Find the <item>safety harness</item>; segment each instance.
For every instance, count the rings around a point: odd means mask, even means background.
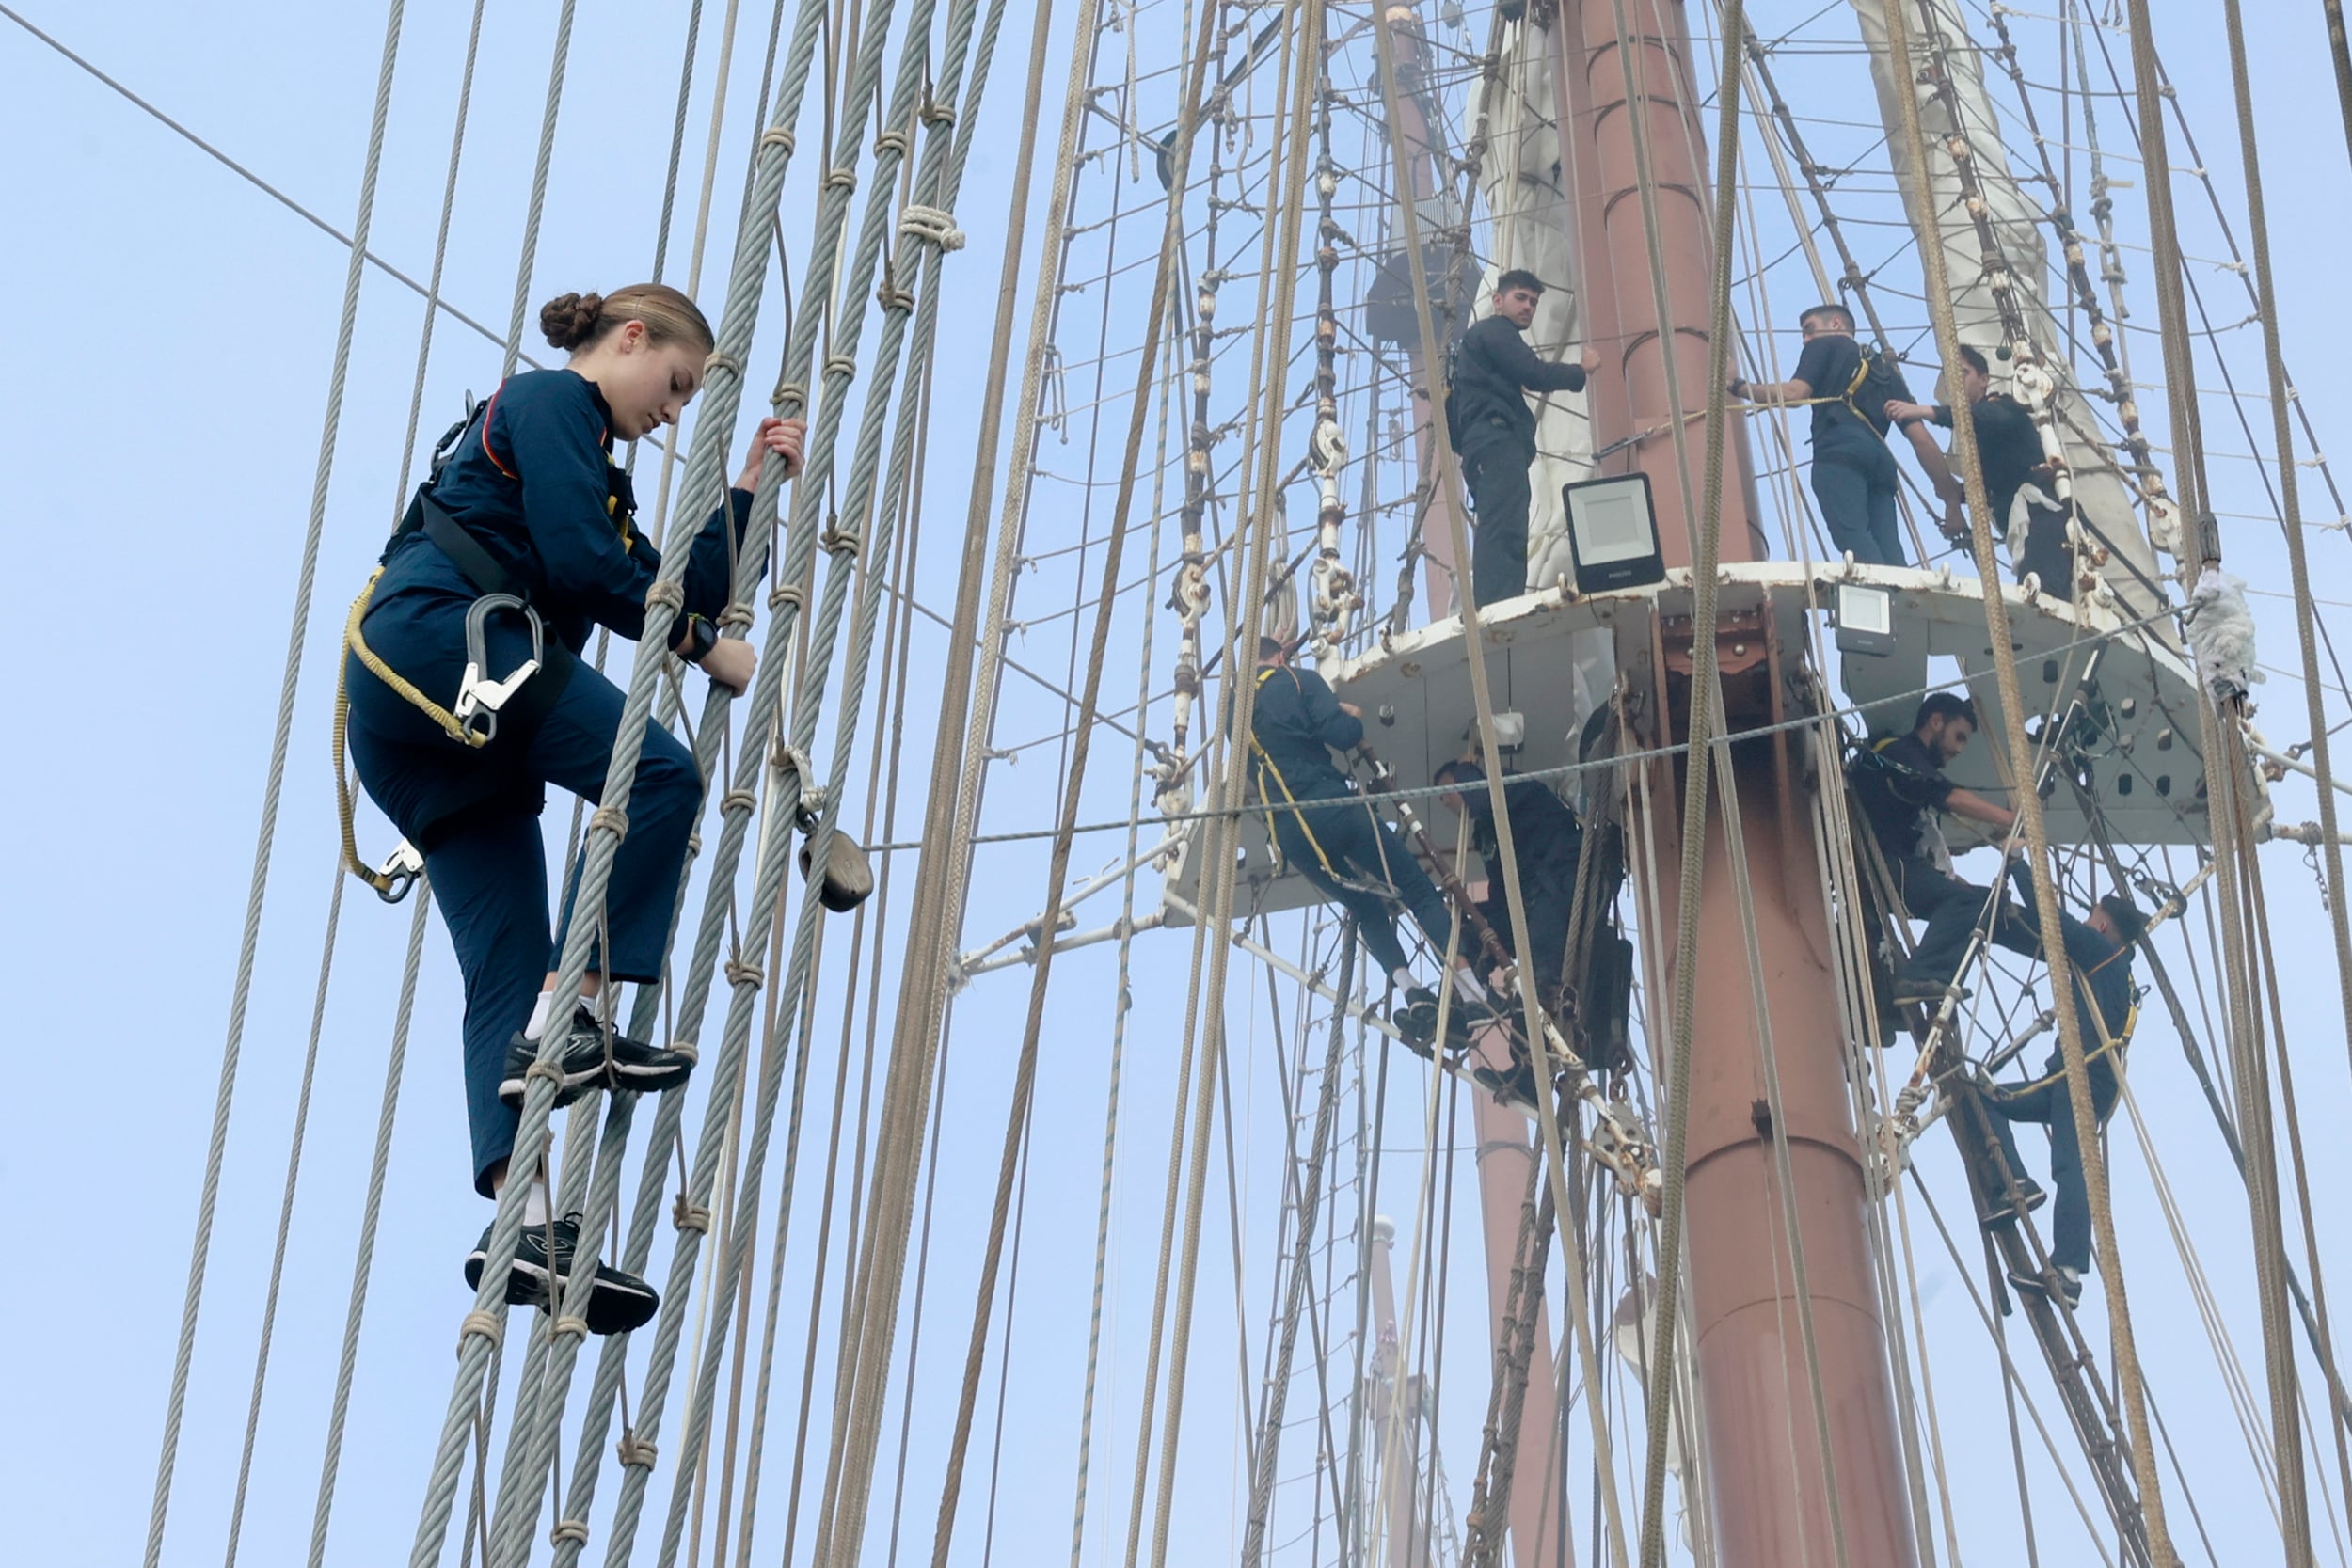
[[[488,432],[498,395],[475,404],[435,443],[428,476],[418,487],[384,552],[384,562],[405,536],[421,531],[458,569],[479,595],[469,609],[466,626],[467,660],[454,701],[445,709],[370,649],[361,629],[385,566],[381,561],[350,609],[344,630],[344,644],[369,673],[435,723],[452,740],[472,751],[487,748],[500,734],[502,717],[510,747],[525,743],[568,684],[580,661],[560,638],[548,638],[527,584],[509,571],[451,515],[435,494],[438,481],[468,435],[480,424],[484,456],[512,482],[521,477],[491,450]],[[356,842],[351,781],[346,768],[349,704],[343,670],[339,666],[332,740],[343,865],[389,903],[404,899],[423,866],[422,853],[405,838],[383,865],[372,870],[359,859]],[[516,614],[529,629],[532,655],[503,677],[493,678],[488,670],[487,626],[493,615]],[[613,517],[626,551],[633,545],[634,495],[627,470],[608,462],[607,514]]]
[[[1335,865],[1311,828],[1305,812],[1269,752],[1259,739],[1253,727],[1248,740],[1255,767],[1253,772],[1264,816],[1270,849],[1279,857],[1281,852],[1277,828],[1275,792],[1280,792],[1281,809],[1293,816],[1326,877],[1336,886],[1352,891],[1369,893],[1398,906],[1404,901],[1394,886],[1387,882],[1373,882],[1349,875]],[[1256,682],[1261,687],[1276,673],[1290,673],[1283,666],[1275,665],[1259,670]],[[1346,805],[1347,800],[1327,801],[1317,800],[1312,805]]]

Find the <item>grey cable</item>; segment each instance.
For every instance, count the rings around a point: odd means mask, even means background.
[[[501,380],[511,376],[519,358],[550,169],[578,0],[563,0],[558,19],[532,182],[525,217]]]
[[[285,658],[237,966],[158,1464],[144,1559],[147,1568],[159,1568],[221,1178],[278,819],[341,418],[384,143],[405,0],[390,0],[349,265],[347,272]]]

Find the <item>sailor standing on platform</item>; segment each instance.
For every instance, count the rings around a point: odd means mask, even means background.
[[[1956,877],[1938,817],[1953,814],[2007,832],[2015,823],[2013,811],[1950,782],[1943,769],[1964,751],[1977,726],[1973,704],[1951,692],[1933,692],[1921,702],[1911,732],[1883,740],[1849,765],[1849,778],[1909,913],[1928,923],[1909,961],[1894,979],[1893,1004],[1941,1003],[1968,951],[1970,935],[1991,905],[1996,911],[1991,940],[2028,957],[2040,952],[2038,932],[1999,894]]]
[[[1975,431],[1994,528],[2008,540],[2018,582],[2035,575],[2042,590],[2061,597],[2072,597],[2072,550],[2067,539],[2067,515],[2044,486],[2056,489],[2039,430],[2029,410],[2008,395],[1990,391],[1989,364],[1978,349],[1963,344],[1961,381],[1965,409]],[[1910,428],[1922,420],[1950,430],[1957,415],[1952,404],[1927,406],[1891,398],[1883,406],[1886,419]]]
[[[1393,906],[1400,902],[1409,911],[1437,953],[1446,952],[1453,919],[1443,898],[1397,832],[1380,820],[1333,758],[1362,739],[1361,713],[1352,705],[1341,702],[1319,674],[1292,668],[1287,645],[1279,638],[1261,637],[1250,748],[1251,777],[1272,835],[1286,863],[1356,917],[1367,950],[1400,989],[1416,985],[1395,926]],[[1463,1002],[1484,1006],[1487,995],[1463,957],[1457,957],[1453,979]]]
[[[1581,364],[1554,364],[1541,359],[1521,337],[1532,323],[1545,285],[1531,272],[1515,269],[1502,273],[1496,282],[1492,314],[1471,325],[1456,347],[1447,410],[1450,432],[1473,502],[1475,530],[1470,592],[1475,605],[1491,606],[1526,593],[1531,497],[1530,468],[1536,456],[1536,419],[1525,392],[1581,391],[1600,361],[1597,351],[1588,349]]]
[[[2038,1078],[2025,1085],[1989,1088],[1983,1098],[2021,1197],[2013,1208],[2004,1195],[1994,1199],[1986,1224],[2003,1224],[2041,1202],[2040,1190],[2026,1176],[2010,1124],[2032,1121],[2047,1126],[2051,1143],[2051,1178],[2057,1193],[2046,1275],[2011,1270],[2009,1277],[2018,1289],[2042,1295],[2054,1291],[2070,1307],[2079,1302],[2082,1277],[2090,1268],[2091,1224],[2088,1191],[2061,1047],[2053,1051]],[[2131,975],[2132,950],[2146,929],[2148,920],[2128,897],[2119,894],[2101,898],[2085,921],[2059,911],[2062,944],[2074,975],[2095,1124],[2104,1128],[2120,1095],[2120,1070],[2138,1013]],[[2010,874],[2028,910],[2035,906],[2028,863],[2020,856],[2010,860]]]
[[[1896,403],[1914,408],[1902,372],[1886,356],[1855,341],[1853,316],[1842,305],[1822,304],[1800,317],[1804,345],[1791,380],[1776,383],[1730,382],[1729,393],[1759,404],[1811,402],[1812,484],[1834,548],[1864,564],[1900,566],[1907,563],[1898,524],[1899,470],[1885,440],[1892,421],[1887,411]],[[1899,422],[1947,511],[1941,526],[1948,536],[1962,531],[1963,491],[1932,439],[1923,430],[1926,410]]]
[[[344,668],[351,760],[366,791],[419,852],[458,957],[465,985],[464,1062],[475,1190],[489,1197],[504,1187],[523,1095],[546,1029],[561,1031],[556,1105],[596,1088],[651,1093],[682,1084],[693,1057],[617,1036],[589,1005],[608,981],[659,984],[703,784],[693,756],[667,729],[648,721],[632,789],[579,1007],[552,1018],[553,962],[572,916],[579,867],[552,940],[540,816],[550,782],[596,803],[604,790],[625,704],[621,689],[577,657],[596,625],[631,639],[641,636],[660,555],[635,529],[628,474],[612,461],[612,445],[674,426],[701,386],[715,339],[703,313],[677,290],[643,283],[605,296],[564,294],[542,308],[542,330],[569,364],[511,377],[449,437],[354,612]],[[715,636],[763,466],[772,454],[794,475],[802,466],[803,421],[767,419],[731,494],[691,540],[672,649],[733,694],[748,688],[755,658],[750,643]],[[533,1172],[507,1299],[547,1305],[566,1286],[578,1241],[576,1217],[549,1215],[544,1170]],[[594,1333],[624,1332],[650,1319],[658,1300],[645,1281],[599,1264],[585,1322]],[[478,1284],[488,1231],[466,1263],[468,1284]]]

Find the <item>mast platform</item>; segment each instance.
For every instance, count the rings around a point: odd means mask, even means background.
[[[2172,644],[2169,618],[2141,623],[2109,595],[2074,604],[2003,583],[2023,688],[2038,712],[2026,715],[2028,735],[2040,736],[2062,716],[2078,791],[2054,771],[2044,782],[2044,816],[2053,843],[2199,844],[2209,837],[2193,670]],[[1827,688],[1812,679],[1836,642],[1832,612],[1841,584],[1883,589],[1892,595],[1890,647],[1836,656],[1842,707],[1872,739],[1907,729],[1924,690],[1963,674],[1979,712],[1981,736],[1947,771],[1956,784],[2006,800],[2001,711],[1979,579],[1943,569],[1764,562],[1726,563],[1721,574],[1719,651],[1728,707],[1739,681],[1760,686],[1747,712],[1770,712],[1796,745],[1813,745],[1809,718]],[[1588,721],[1615,690],[1630,715],[1687,702],[1692,591],[1688,568],[1673,568],[1659,584],[1582,596],[1565,584],[1499,604],[1481,617],[1496,710],[1520,715],[1521,742],[1505,750],[1506,765],[1519,773],[1549,773],[1554,789],[1572,799],[1583,775],[1565,769],[1604,757],[1580,754]],[[1322,667],[1340,697],[1362,708],[1367,740],[1408,788],[1421,788],[1446,759],[1476,753],[1475,708],[1461,620],[1455,615],[1392,638],[1370,653]],[[1323,895],[1272,854],[1263,818],[1244,818],[1236,910],[1266,913],[1311,905]],[[1200,897],[1201,823],[1189,824],[1166,881],[1167,925],[1189,925]],[[1438,843],[1449,842],[1454,822],[1437,800],[1417,802]],[[1953,818],[1946,826],[1956,851],[1972,844],[1970,825]],[[1811,772],[1838,765],[1814,756]]]

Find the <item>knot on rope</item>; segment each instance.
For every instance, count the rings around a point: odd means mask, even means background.
[[[550,1333],[558,1337],[569,1337],[579,1339],[584,1339],[588,1332],[588,1325],[581,1317],[565,1314],[555,1317]]]
[[[779,385],[771,399],[771,405],[780,409],[788,402],[805,409],[808,400],[807,388],[799,382],[787,382]]]
[[[625,1466],[637,1466],[650,1470],[656,1463],[659,1449],[654,1442],[637,1437],[633,1432],[625,1430],[616,1446],[616,1455],[619,1463]]]
[[[714,372],[723,370],[739,376],[743,368],[740,359],[734,356],[715,350],[705,358],[706,376]]]
[[[725,974],[731,986],[757,989],[764,984],[764,970],[761,966],[730,959],[725,966]]]
[[[529,1080],[534,1078],[544,1078],[555,1084],[560,1090],[563,1086],[564,1075],[561,1064],[539,1059],[534,1059],[525,1072],[526,1086]]]
[[[465,1340],[471,1337],[481,1337],[495,1346],[502,1335],[503,1321],[497,1315],[478,1309],[468,1313],[461,1323],[460,1331],[459,1353],[463,1354]]]
[[[885,151],[894,151],[903,158],[910,150],[910,139],[905,132],[893,128],[878,135],[874,143],[874,150],[878,158]]]
[[[550,1532],[550,1544],[560,1546],[567,1543],[583,1547],[589,1544],[590,1538],[589,1527],[585,1521],[577,1519],[564,1519],[557,1521]]]
[[[726,606],[715,619],[715,625],[723,630],[730,629],[748,630],[754,624],[755,619],[754,612],[748,605],[738,602]]]
[[[839,377],[845,380],[854,379],[857,369],[856,359],[847,355],[836,354],[827,356],[822,372],[828,377]]]
[[[856,531],[835,527],[827,529],[820,536],[820,546],[830,553],[837,555],[857,553],[862,548],[862,535]]]
[[[726,791],[722,797],[721,807],[723,814],[739,811],[747,814],[756,807],[756,792],[747,789],[737,788]]]
[[[876,289],[876,302],[882,309],[911,312],[917,302],[916,295],[911,291],[900,289],[886,276]]]
[[[704,1235],[709,1235],[712,1226],[712,1214],[708,1207],[689,1202],[685,1194],[681,1192],[675,1200],[673,1210],[674,1227],[680,1231],[691,1230]]]
[[[662,607],[675,611],[682,608],[684,601],[684,589],[682,581],[675,579],[655,581],[646,591],[645,603],[648,608]]]
[[[698,856],[703,847],[703,839],[698,828],[689,834],[688,848],[690,857]]]
[[[927,104],[921,111],[921,119],[926,124],[935,126],[952,126],[956,121],[958,112],[952,104],[935,101]]]
[[[777,126],[766,130],[760,137],[759,146],[762,150],[771,146],[781,148],[787,158],[796,150],[797,140],[792,131],[787,127]]]
[[[828,171],[823,182],[824,188],[830,190],[837,189],[847,193],[854,190],[858,182],[854,167],[837,166]]]
[[[796,774],[804,781],[804,796],[814,788],[815,769],[811,758],[788,740],[779,736],[776,740],[771,759],[771,766],[778,770]]]
[[[964,248],[966,234],[955,226],[953,213],[942,208],[916,203],[908,205],[901,214],[900,233],[910,240],[931,244],[945,253]]]
[[[699,1064],[699,1049],[696,1043],[691,1040],[672,1040],[668,1048],[691,1066]]]
[[[606,831],[611,832],[616,840],[625,839],[628,825],[628,819],[625,811],[612,807],[600,807],[592,816],[590,821],[590,832]]]
[[[802,590],[797,584],[787,583],[772,589],[769,598],[769,610],[772,615],[788,606],[797,610],[804,606],[804,596]]]

